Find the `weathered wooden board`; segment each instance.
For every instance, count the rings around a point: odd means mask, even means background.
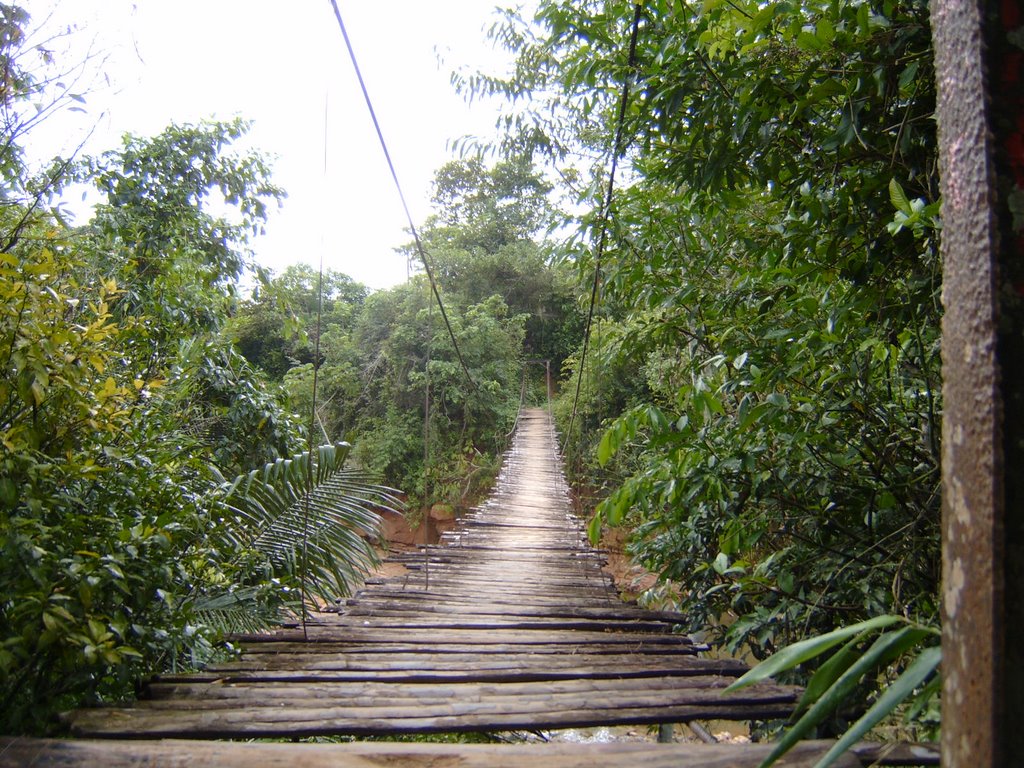
[[[386,631],[361,625],[310,625],[308,643],[312,645],[338,643],[386,645],[412,643],[440,648],[452,644],[469,644],[478,645],[500,643],[523,645],[540,645],[559,644],[567,647],[566,652],[592,644],[613,644],[638,647],[650,645],[690,646],[690,641],[680,635],[626,631],[608,632],[596,632],[547,629],[543,632],[516,630],[493,630],[486,632],[478,632],[451,630],[430,630],[397,628]],[[264,639],[250,638],[244,641],[256,647],[272,642],[304,642],[301,630],[290,630]]]
[[[472,672],[478,670],[523,670],[524,664],[528,668],[582,670],[620,669],[624,672],[649,672],[648,676],[659,675],[684,675],[705,674],[710,671],[720,675],[740,671],[734,664],[705,663],[688,655],[663,654],[659,655],[649,654],[626,658],[609,655],[591,656],[590,654],[533,656],[520,653],[484,658],[471,652],[459,654],[333,654],[264,654],[235,663],[208,666],[206,671],[214,673],[233,673],[276,670],[369,670],[389,671],[412,670],[443,670]]]
[[[627,743],[588,744],[531,744],[511,745],[354,742],[347,744],[309,744],[206,742],[190,740],[166,741],[122,741],[15,739],[0,737],[0,768],[21,768],[28,765],[68,768],[83,766],[103,766],[107,768],[146,768],[157,765],[169,768],[253,768],[259,766],[318,768],[425,768],[519,768],[525,764],[535,768],[586,768],[603,765],[620,765],[638,768],[755,768],[768,755],[769,745],[715,745]],[[826,742],[802,743],[777,764],[780,768],[811,768],[831,746]],[[837,768],[855,768],[870,764],[867,754],[859,760],[853,753],[834,763]]]
[[[685,695],[687,690],[700,688],[719,689],[729,682],[718,676],[711,675],[688,680],[686,688],[680,688],[677,681],[663,678],[579,679],[533,683],[407,685],[395,690],[373,683],[301,683],[277,684],[250,680],[222,681],[216,684],[180,682],[151,683],[147,689],[148,698],[139,702],[139,706],[177,707],[190,705],[191,699],[218,700],[245,699],[261,696],[268,701],[295,698],[372,699],[384,693],[396,701],[447,701],[459,698],[495,700],[502,697],[525,696],[573,695],[578,697],[609,696],[621,693],[631,695],[637,691],[651,694],[652,702],[660,695],[673,696]]]
[[[538,721],[547,729],[557,729],[614,725],[645,725],[696,720],[737,719],[770,719],[784,717],[793,709],[792,697],[783,703],[740,704],[716,696],[715,700],[683,705],[674,704],[651,707],[620,707],[614,702],[603,702],[603,706],[595,706],[592,700],[575,702],[578,709],[567,709],[557,703],[547,707],[536,704],[521,707],[489,706],[488,701],[474,702],[468,711],[457,702],[436,710],[416,706],[411,713],[403,707],[286,706],[152,711],[144,708],[77,710],[71,718],[72,732],[86,736],[117,734],[121,737],[220,738],[310,737],[343,734],[362,736],[488,731],[535,730]]]

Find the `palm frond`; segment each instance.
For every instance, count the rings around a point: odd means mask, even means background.
[[[276,574],[302,580],[308,600],[324,603],[348,595],[379,562],[372,542],[379,538],[381,518],[378,509],[399,510],[402,504],[392,489],[374,483],[364,472],[343,467],[352,447],[347,443],[320,446],[312,454],[305,452],[288,459],[280,459],[223,484],[223,500],[230,513],[222,528],[225,543],[242,551],[258,551],[265,556]]]
[[[288,605],[288,600],[266,600],[266,590],[256,587],[245,587],[212,594],[204,595],[196,599],[193,608],[196,617],[202,624],[215,629],[223,635],[258,633],[266,630],[279,622],[279,606]]]

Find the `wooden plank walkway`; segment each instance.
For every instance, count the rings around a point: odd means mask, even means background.
[[[305,768],[516,768],[583,768],[589,766],[623,765],[638,768],[756,768],[771,750],[771,744],[723,745],[640,743],[457,744],[358,742],[343,744],[316,744],[205,742],[182,740],[142,741],[25,739],[0,737],[0,768],[94,766],[109,768],[151,768],[155,766],[250,768],[262,766],[301,766]],[[834,764],[837,768],[857,768],[878,765],[939,765],[936,745],[884,745],[863,743]],[[780,768],[812,768],[833,742],[802,742],[776,764]]]
[[[525,410],[493,494],[426,556],[400,558],[409,573],[370,583],[337,613],[322,613],[308,628],[308,639],[296,630],[246,644],[240,659],[191,674],[163,676],[149,682],[135,707],[77,710],[66,717],[74,735],[110,738],[198,738],[301,737],[327,735],[389,735],[442,732],[534,730],[606,725],[640,725],[708,719],[754,720],[787,716],[800,692],[792,687],[765,683],[730,695],[721,690],[747,668],[738,661],[701,658],[692,640],[672,631],[680,616],[623,603],[602,568],[603,556],[588,546],[582,522],[573,516],[552,426],[546,411]]]

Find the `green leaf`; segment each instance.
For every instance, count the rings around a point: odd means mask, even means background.
[[[617,445],[613,444],[617,442],[614,432],[614,427],[605,431],[599,444],[597,451],[597,457],[599,462],[602,467],[604,467],[617,450]]]
[[[927,634],[925,630],[915,627],[905,627],[880,635],[868,650],[862,655],[839,678],[783,736],[763,763],[762,768],[769,766],[798,742],[831,712],[840,707],[864,675],[905,652]]]
[[[816,37],[821,41],[824,48],[833,42],[835,36],[835,29],[827,18],[822,18],[817,21],[815,31]]]
[[[852,625],[790,645],[759,664],[726,688],[725,692],[732,692],[761,681],[781,672],[792,668],[820,655],[836,645],[865,631],[871,631],[907,621],[901,617],[886,615]]]
[[[228,551],[257,551],[264,554],[277,572],[295,576],[305,571],[309,597],[327,601],[348,594],[356,581],[377,563],[377,555],[368,539],[379,535],[380,518],[376,507],[397,510],[402,506],[390,489],[371,483],[362,472],[344,468],[350,447],[347,443],[319,446],[311,463],[309,451],[288,459],[280,459],[224,485],[224,501],[232,512],[217,533],[217,545]],[[302,541],[306,544],[304,554],[298,555]]]
[[[938,675],[931,680],[916,694],[912,703],[904,714],[904,722],[910,723],[914,721],[921,713],[931,700],[941,692],[942,683],[941,676]]]
[[[710,393],[706,392],[703,395],[704,403],[710,411],[716,414],[723,415],[725,414],[725,410],[721,401]]]
[[[808,683],[794,713],[798,714],[804,711],[822,696],[849,667],[853,664],[857,657],[856,649],[871,632],[876,631],[872,629],[860,633],[849,641],[837,651],[817,670]]]
[[[936,646],[924,649],[895,681],[887,687],[871,708],[855,723],[851,726],[816,765],[815,768],[826,768],[864,736],[867,732],[895,710],[898,705],[905,699],[937,668],[941,661],[941,647]]]
[[[729,568],[730,563],[729,558],[724,552],[720,552],[716,557],[712,564],[713,569],[720,575],[724,575]]]
[[[894,177],[890,181],[888,186],[891,202],[896,209],[909,217],[913,212],[909,199],[901,186]]]
[[[870,7],[868,3],[863,3],[858,7],[857,11],[858,31],[862,36],[867,37],[870,33]]]
[[[600,512],[596,512],[593,516],[588,525],[588,538],[592,546],[597,546],[600,542],[602,526],[602,516]]]

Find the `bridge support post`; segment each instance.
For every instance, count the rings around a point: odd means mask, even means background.
[[[943,469],[943,698],[942,760],[947,768],[1007,765],[1024,752],[1024,648],[1018,639],[1024,628],[1024,450],[1024,182],[1024,55],[1018,47],[1024,16],[1018,3],[998,0],[932,0],[931,15],[936,54],[943,207],[943,378],[944,382]]]

